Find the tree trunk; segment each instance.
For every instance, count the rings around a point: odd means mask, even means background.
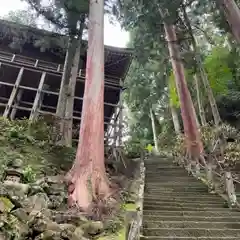
[[[180,134],[181,130],[179,121],[177,112],[175,107],[171,104],[170,105],[171,113],[174,126],[174,127],[176,134]]]
[[[240,10],[238,6],[235,1],[236,0],[218,0],[219,3],[223,9],[226,19],[237,42],[240,43],[240,27],[239,29],[240,23]]]
[[[199,111],[200,118],[201,120],[201,124],[202,126],[206,126],[207,124],[206,118],[205,116],[205,112],[202,104],[202,100],[200,94],[199,84],[199,80],[197,74],[194,75],[195,85],[197,96],[197,100]]]
[[[199,69],[201,77],[202,80],[208,97],[212,112],[214,120],[215,125],[218,126],[220,125],[221,121],[220,115],[218,109],[214,95],[208,79],[207,74],[203,66],[203,65],[197,45],[195,37],[194,37],[190,21],[187,15],[185,8],[184,7],[182,8],[183,12],[185,21],[189,31],[190,36],[192,39],[192,43],[193,49],[195,56],[197,66]]]
[[[67,50],[65,58],[64,66],[62,75],[60,88],[57,106],[56,114],[60,121],[60,135],[63,136],[64,122],[64,118],[66,106],[67,92],[70,79],[72,66],[75,52],[76,51],[77,43],[77,39],[74,37],[76,36],[70,36]]]
[[[186,137],[186,141],[188,153],[194,158],[199,158],[203,150],[203,146],[200,138],[200,134],[197,128],[197,123],[192,100],[190,93],[188,89],[184,73],[184,68],[181,59],[174,25],[165,23],[164,24],[165,32],[172,64],[174,74],[178,93],[180,101],[181,112],[183,121],[185,137]]]
[[[198,53],[197,52],[196,58],[200,71],[201,77],[207,94],[211,108],[214,120],[215,125],[218,126],[221,124],[221,118],[218,109],[217,104],[215,98],[213,94],[213,92],[208,79],[207,74],[203,66],[202,62]]]
[[[200,127],[200,125],[198,117],[194,104],[192,106],[194,113],[196,121],[197,129],[201,128]]]
[[[79,32],[79,39],[78,44],[75,55],[72,68],[71,71],[71,75],[70,79],[67,93],[66,106],[65,117],[63,135],[65,146],[72,146],[72,135],[73,115],[74,104],[75,88],[78,75],[78,70],[81,52],[82,42],[82,36],[84,28],[85,21],[85,17],[84,16],[81,20]]]
[[[159,153],[159,149],[158,145],[157,134],[156,128],[155,119],[154,113],[152,109],[150,109],[150,115],[152,126],[153,135],[155,148],[156,152]]]
[[[72,168],[66,176],[69,186],[69,204],[72,205],[76,204],[81,209],[86,211],[91,209],[93,202],[104,200],[108,196],[110,191],[108,181],[106,175],[104,161],[104,103],[104,47],[103,39],[104,15],[104,0],[99,0],[97,1],[90,1],[89,25],[88,40],[88,47],[85,85],[81,123],[79,139],[75,162]]]

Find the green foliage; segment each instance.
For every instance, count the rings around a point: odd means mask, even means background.
[[[227,94],[228,90],[228,84],[231,80],[232,82],[233,76],[231,70],[228,65],[229,53],[229,52],[226,48],[220,47],[215,47],[211,52],[206,58],[204,64],[205,62],[205,67],[207,71],[209,81],[212,88],[216,96],[218,94],[224,95]]]
[[[179,98],[178,95],[175,82],[175,78],[173,72],[172,72],[169,78],[169,92],[170,104],[177,108],[181,107],[180,106]]]
[[[38,121],[30,122],[27,120],[21,120],[11,121],[4,118],[0,118],[0,125],[1,129],[0,138],[0,156],[1,172],[3,172],[6,167],[6,165],[17,159],[23,160],[23,166],[27,166],[24,170],[24,181],[29,182],[34,181],[36,175],[47,174],[53,175],[60,171],[69,169],[75,157],[75,149],[58,146],[55,145],[55,139],[57,138],[58,134],[57,128],[50,118],[43,118]]]
[[[30,167],[29,165],[25,167],[23,171],[23,181],[29,183],[31,183],[35,181],[36,179],[36,175],[34,171],[31,166]]]
[[[36,13],[32,11],[29,10],[31,9],[26,9],[28,10],[23,10],[11,11],[3,18],[6,20],[8,20],[16,23],[25,25],[33,27],[37,27],[37,21],[38,17]]]
[[[128,140],[124,145],[124,151],[126,155],[130,158],[135,158],[140,157],[144,152],[144,148],[145,150],[146,144],[147,142],[143,140],[140,138],[139,140],[141,141],[135,141],[132,139]]]

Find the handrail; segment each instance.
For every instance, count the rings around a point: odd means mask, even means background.
[[[218,190],[221,190],[217,184],[218,183],[214,182],[214,174],[218,177],[222,178],[222,176],[224,173],[224,181],[225,189],[223,189],[227,196],[229,207],[238,206],[236,207],[240,206],[237,200],[237,196],[235,190],[235,183],[240,183],[240,181],[237,180],[233,178],[232,174],[233,173],[229,170],[220,169],[224,171],[223,172],[223,174],[222,174],[212,169],[213,164],[211,163],[206,163],[206,166],[205,166],[200,163],[198,163],[196,169],[198,168],[198,171],[202,169],[206,171],[206,178],[208,186],[211,190],[216,190],[219,194]],[[198,175],[197,171],[195,172],[191,169],[192,174],[197,177],[200,178],[198,177],[202,178]],[[217,161],[217,159],[214,160]],[[220,183],[220,182],[221,181],[217,182]]]
[[[63,69],[63,66],[64,65],[53,62],[45,61],[46,60],[37,59],[29,57],[19,54],[9,53],[11,52],[0,51],[0,59],[6,61],[8,61],[12,63],[24,63],[30,66],[37,68],[43,68],[44,70],[48,70],[53,71],[58,73],[62,73]],[[113,84],[118,85],[120,84],[120,78],[113,76],[105,74],[105,77],[108,82]],[[79,73],[78,75],[79,77],[84,79],[86,75],[86,73],[85,69],[79,69]]]
[[[140,170],[140,183],[138,195],[138,200],[136,204],[137,206],[137,212],[135,218],[131,220],[131,221],[129,224],[129,231],[127,234],[127,240],[139,240],[140,238],[142,222],[143,214],[143,199],[144,195],[145,177],[145,168],[144,163],[145,157],[143,156],[141,157]]]

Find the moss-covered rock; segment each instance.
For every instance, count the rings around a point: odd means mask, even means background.
[[[99,234],[104,231],[104,226],[102,222],[100,221],[90,221],[88,222],[83,224],[81,227],[83,230],[85,235],[91,235],[93,236]]]
[[[9,212],[13,209],[14,205],[11,201],[12,200],[10,200],[6,197],[0,197],[0,212],[4,213]]]
[[[77,240],[100,239],[104,240],[117,239],[121,240],[125,239],[126,232],[126,228],[124,220],[126,212],[136,209],[135,202],[137,198],[136,190],[138,182],[134,180],[135,176],[134,170],[138,163],[133,161],[126,162],[127,168],[121,162],[111,161],[111,164],[117,164],[113,173],[107,163],[107,170],[114,187],[121,189],[119,197],[112,198],[105,204],[103,213],[89,219],[85,216],[80,214],[77,209],[73,211],[67,207],[67,190],[64,183],[64,178],[66,171],[70,168],[75,156],[75,148],[68,148],[60,146],[55,146],[53,138],[49,134],[52,128],[47,123],[41,122],[30,123],[26,120],[18,121],[9,121],[5,119],[0,119],[0,160],[1,167],[0,172],[2,176],[10,167],[21,170],[23,177],[20,182],[6,181],[0,185],[0,239],[32,239],[36,240],[61,239]],[[124,206],[123,202],[132,202]],[[4,177],[0,180],[5,181]]]

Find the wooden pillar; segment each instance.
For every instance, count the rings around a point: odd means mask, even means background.
[[[59,64],[57,68],[57,70],[59,73],[61,69],[61,65]]]
[[[118,134],[119,142],[119,146],[123,145],[122,144],[123,128],[123,96],[122,91],[121,89],[120,95],[119,110],[119,129]]]
[[[19,89],[18,93],[16,97],[16,99],[14,103],[14,105],[11,112],[10,117],[11,120],[14,120],[16,115],[17,110],[17,106],[18,107],[22,97],[23,93],[23,89]]]
[[[23,66],[20,70],[14,86],[13,85],[13,89],[9,99],[7,105],[3,114],[3,117],[8,117],[9,114],[12,107],[13,103],[15,100],[19,87],[23,74],[24,70],[24,68]]]
[[[237,202],[237,198],[235,190],[235,188],[233,180],[232,174],[228,169],[225,173],[225,184],[226,190],[228,197],[228,199],[230,207],[235,205]]]
[[[32,109],[29,120],[31,120],[31,121],[36,119],[38,113],[37,111],[39,106],[41,94],[43,89],[44,82],[46,77],[46,72],[43,72],[39,83],[38,90],[37,90],[35,98]]]
[[[79,39],[78,46],[74,57],[73,64],[71,71],[71,76],[69,82],[67,94],[66,104],[65,113],[65,118],[63,122],[64,126],[63,127],[63,135],[65,146],[72,146],[72,134],[73,122],[74,102],[75,92],[78,73],[79,62],[81,53],[82,39]]]
[[[109,128],[107,136],[108,138],[108,144],[111,145],[115,145],[115,125],[114,127],[116,117],[117,115],[117,109],[116,109],[111,118],[108,128]]]
[[[14,62],[16,55],[14,53],[11,60],[11,62]]]
[[[114,117],[113,134],[113,145],[116,146],[117,146],[118,136],[118,123],[119,111],[119,107],[117,107],[115,113]]]
[[[39,62],[39,60],[37,59],[34,65],[34,67],[37,67]]]

